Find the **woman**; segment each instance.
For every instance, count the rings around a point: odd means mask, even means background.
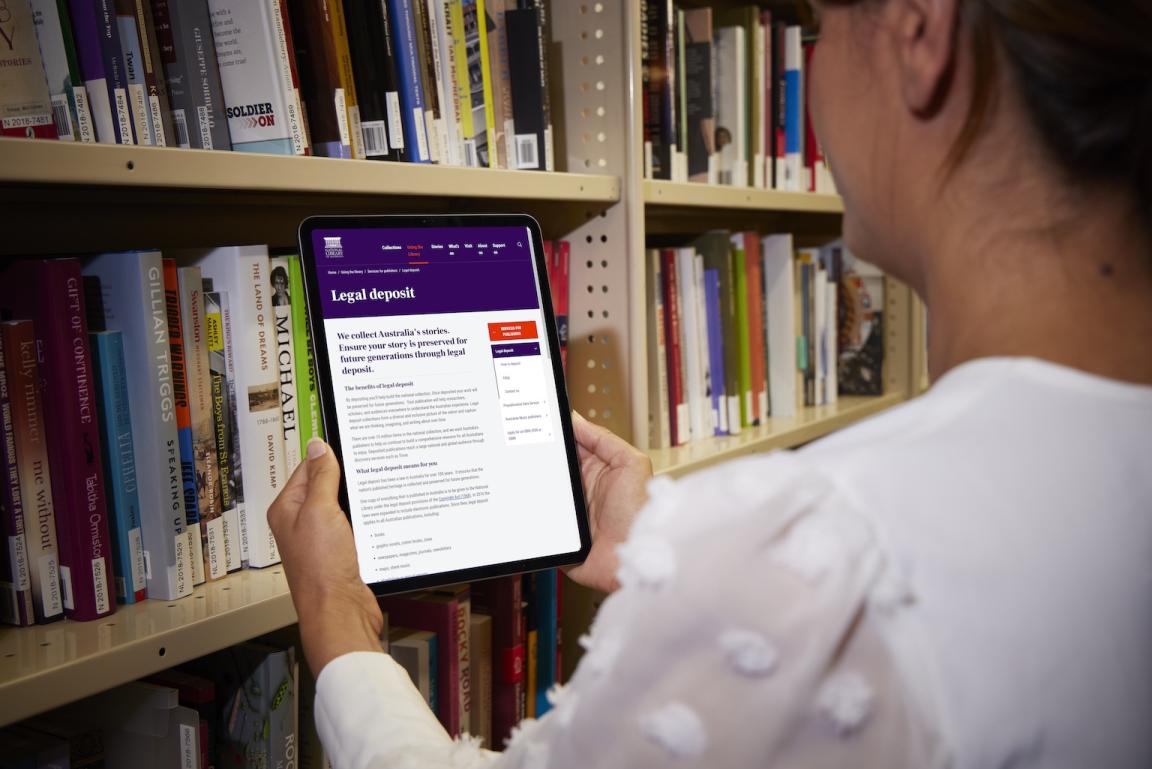
[[[396,665],[373,649],[381,617],[357,573],[350,532],[336,501],[338,464],[319,442],[269,513],[298,610],[308,663],[318,674],[318,725],[337,767],[469,766],[491,760],[502,766],[906,767],[1152,766],[1152,240],[1152,6],[1145,0],[868,0],[825,4],[811,82],[812,113],[845,201],[844,237],[856,253],[912,285],[931,308],[930,366],[937,383],[928,395],[796,452],[745,459],[680,482],[648,481],[651,467],[642,454],[601,428],[575,420],[594,535],[593,555],[570,576],[609,591],[576,674],[545,719],[525,726],[501,759],[448,739]]]

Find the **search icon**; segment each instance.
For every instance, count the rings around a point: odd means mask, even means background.
[[[520,247],[522,247],[522,242],[517,242],[517,246]]]

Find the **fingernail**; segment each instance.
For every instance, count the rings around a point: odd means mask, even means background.
[[[325,442],[319,438],[312,438],[307,445],[306,453],[309,460],[316,459],[324,455],[327,450],[327,446]]]
[[[586,421],[582,415],[574,409],[571,411],[571,415],[574,420]]]

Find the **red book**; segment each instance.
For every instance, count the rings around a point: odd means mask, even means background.
[[[678,298],[679,293],[675,257],[675,249],[661,249],[661,273],[665,318],[665,334],[667,350],[668,384],[669,393],[670,441],[673,446],[685,443],[688,437],[681,432],[687,430],[687,406],[685,398],[680,340],[680,314]]]
[[[435,633],[437,637],[437,693],[439,712],[437,716],[451,736],[455,737],[470,730],[470,667],[468,643],[468,629],[470,621],[470,596],[467,586],[450,590],[384,597],[379,600],[381,609],[388,615],[390,625],[411,628]]]
[[[303,110],[304,103],[301,94],[301,83],[296,58],[289,13],[286,0],[279,0],[278,4],[281,15],[284,37],[291,76],[292,91],[285,94],[285,98],[290,102],[294,102],[299,115],[299,122],[303,136],[303,155],[311,155],[311,141],[308,133],[307,120]]]
[[[524,713],[524,669],[525,653],[521,606],[522,600],[521,578],[514,575],[473,583],[472,596],[476,610],[492,616],[493,687],[492,732],[494,749],[499,749],[510,736],[512,729],[522,720]]]
[[[743,234],[744,244],[748,301],[749,336],[753,424],[763,424],[769,412],[767,381],[767,364],[765,340],[766,326],[766,318],[763,291],[762,266],[759,234],[754,231],[748,231]]]
[[[0,302],[14,317],[32,319],[37,338],[40,369],[44,382],[46,428],[53,439],[48,442],[66,616],[78,620],[91,620],[111,614],[115,609],[111,584],[111,548],[106,509],[97,410],[80,265],[76,259],[51,260],[15,260],[6,265],[0,277]]]
[[[811,100],[807,92],[810,88],[811,78],[806,75],[812,71],[811,61],[815,48],[815,42],[805,42],[803,48],[805,73],[804,86],[805,90],[804,101],[804,125],[805,131],[804,160],[807,176],[807,191],[812,192],[817,192],[817,165],[823,165],[822,152],[815,136],[810,109]]]

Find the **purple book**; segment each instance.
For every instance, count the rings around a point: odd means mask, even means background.
[[[87,89],[98,141],[102,143],[133,144],[132,119],[114,6],[112,0],[68,0],[80,70]]]
[[[111,587],[111,548],[104,491],[94,376],[89,348],[84,296],[79,262],[74,259],[51,260],[15,260],[6,265],[0,275],[0,305],[14,317],[33,319],[44,386],[46,427],[53,440],[48,442],[66,616],[76,620],[90,620],[111,614],[115,610]]]
[[[717,270],[704,270],[705,309],[707,329],[710,377],[709,388],[715,435],[726,435],[727,431],[724,426],[727,422],[724,418],[726,406],[725,375],[723,344],[724,340],[720,307],[719,274]]]

